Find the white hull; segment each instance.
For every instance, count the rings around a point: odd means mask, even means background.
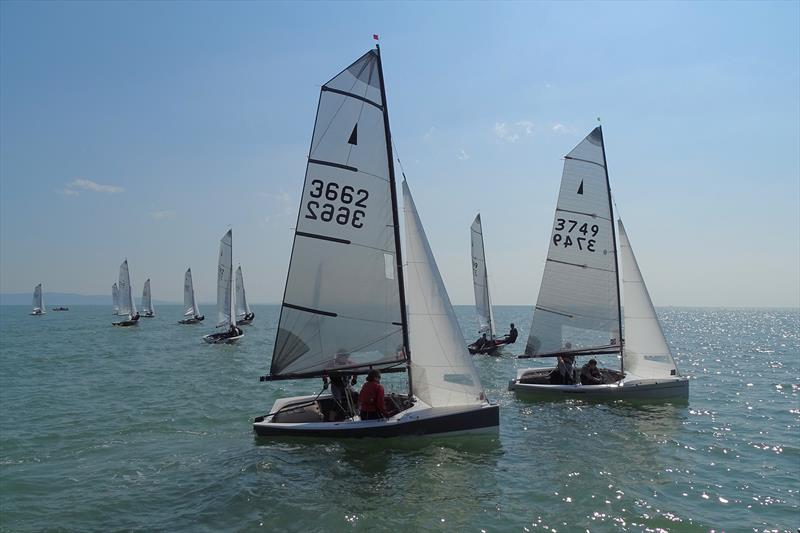
[[[593,401],[640,400],[661,400],[688,401],[689,389],[689,382],[686,376],[674,376],[655,379],[644,379],[629,374],[623,379],[615,383],[595,385],[560,385],[537,383],[522,383],[521,380],[526,373],[531,371],[552,370],[539,368],[518,369],[517,377],[509,383],[509,390],[514,392],[520,399],[545,400],[581,399]]]
[[[257,418],[254,424],[254,429],[258,436],[284,437],[357,438],[379,437],[383,438],[415,435],[497,433],[499,425],[499,406],[490,404],[444,407],[431,407],[417,399],[413,406],[386,419],[370,420],[362,420],[357,415],[350,419],[333,422],[324,422],[315,401],[323,401],[331,397],[318,397],[313,395],[278,399],[274,404],[270,415]],[[304,421],[292,422],[273,422],[275,418],[282,414]],[[297,406],[296,410],[291,409],[293,405]]]

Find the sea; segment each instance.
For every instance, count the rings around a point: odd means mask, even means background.
[[[279,307],[255,305],[256,319],[237,346],[206,345],[200,338],[213,330],[213,309],[207,307],[205,323],[180,326],[181,306],[157,307],[157,316],[131,328],[113,328],[110,306],[72,306],[69,311],[29,317],[27,307],[0,306],[0,532],[65,531],[424,531],[519,532],[542,531],[797,531],[800,526],[800,309],[658,308],[658,313],[682,374],[690,376],[690,396],[687,404],[583,403],[579,401],[524,402],[507,390],[508,380],[531,361],[515,359],[528,335],[531,307],[495,306],[495,316],[501,333],[514,321],[521,333],[517,344],[498,357],[474,356],[487,396],[502,407],[499,432],[486,436],[343,440],[262,440],[252,433],[252,418],[267,413],[277,397],[319,393],[321,380],[259,382],[259,376],[268,373]],[[473,341],[477,327],[472,307],[455,308],[466,338]],[[386,388],[403,391],[403,378],[393,374]]]

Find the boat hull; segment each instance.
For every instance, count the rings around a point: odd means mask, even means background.
[[[559,385],[539,383],[521,383],[522,376],[527,372],[538,370],[549,371],[553,369],[523,369],[518,372],[517,378],[509,382],[509,390],[514,392],[519,399],[536,400],[548,400],[579,399],[590,401],[610,401],[625,400],[648,401],[688,401],[689,389],[688,377],[676,376],[654,379],[645,379],[629,375],[619,382],[595,385]]]
[[[189,318],[181,320],[177,323],[182,324],[196,324],[204,320],[204,316],[196,318]]]
[[[202,337],[204,341],[210,344],[232,344],[236,342],[244,336],[244,333],[236,336],[222,336],[222,334],[209,334]]]
[[[408,436],[497,432],[499,425],[499,406],[488,404],[469,406],[434,408],[418,401],[414,406],[387,419],[361,421],[357,416],[351,420],[332,422],[313,421],[293,423],[284,423],[272,422],[273,416],[258,417],[253,424],[255,433],[260,437],[308,437],[342,439],[353,438],[386,438]],[[315,396],[279,399],[273,407],[273,412],[289,407],[315,401]]]
[[[112,324],[113,326],[124,327],[134,326],[138,324],[138,320],[124,320],[126,321],[113,322]]]
[[[476,348],[474,343],[467,346],[469,353],[473,355],[477,354],[484,355],[495,355],[500,352],[501,348],[509,344],[508,342],[504,341],[496,341],[491,346],[478,349]]]

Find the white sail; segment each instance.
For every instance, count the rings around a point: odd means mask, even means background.
[[[485,403],[485,396],[475,366],[465,346],[460,328],[431,250],[408,186],[404,180],[403,187],[407,263],[406,274],[406,296],[408,312],[413,393],[423,401],[434,407]]]
[[[486,333],[490,339],[494,339],[496,335],[488,283],[488,273],[486,265],[485,253],[480,214],[478,214],[471,226],[471,245],[472,265],[473,283],[475,298],[475,307],[479,322],[479,334]]]
[[[234,301],[232,292],[233,286],[232,251],[232,230],[228,230],[222,238],[220,242],[218,268],[217,305],[217,312],[218,316],[217,323],[217,327],[235,325]]]
[[[120,299],[119,311],[118,314],[132,316],[135,314],[135,305],[133,301],[128,263],[125,259],[120,266],[118,284]]]
[[[669,348],[646,286],[623,225],[621,218],[618,222],[624,295],[624,370],[641,378],[660,378],[678,374],[676,364]]]
[[[36,285],[34,290],[32,304],[34,312],[41,312],[43,315],[46,311],[44,306],[42,288],[42,283]]]
[[[193,281],[190,267],[185,273],[184,286],[184,316],[198,316],[200,315],[198,306],[196,302],[193,286]]]
[[[560,191],[543,276],[525,353],[531,356],[567,350],[587,349],[619,344],[620,330],[617,267],[611,209],[602,134],[598,126],[565,157]]]
[[[334,366],[385,368],[405,361],[403,341],[391,189],[378,59],[376,51],[369,51],[322,87],[277,335],[270,371],[272,375],[319,375]]]
[[[150,279],[148,278],[144,285],[142,299],[142,309],[144,313],[149,314],[155,313],[152,305],[151,296]]]
[[[242,317],[248,315],[251,311],[248,303],[247,303],[245,291],[241,266],[238,266],[236,273],[236,317]]]
[[[120,296],[118,287],[116,282],[112,286],[112,314],[117,315],[119,314],[120,306]]]

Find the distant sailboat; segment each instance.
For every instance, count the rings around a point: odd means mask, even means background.
[[[407,185],[403,183],[408,268],[402,265],[398,204],[379,48],[369,51],[322,87],[296,231],[270,370],[264,381],[295,379],[346,378],[375,371],[408,373],[408,392],[386,396],[386,411],[376,420],[371,413],[362,419],[352,402],[329,394],[279,398],[269,414],[255,418],[254,431],[260,436],[307,436],[333,438],[387,437],[458,432],[496,432],[499,424],[499,406],[488,403],[464,340]]]
[[[46,314],[46,311],[43,300],[42,285],[40,282],[34,289],[32,305],[33,307],[32,311],[29,315],[38,316]]]
[[[522,397],[541,398],[577,398],[599,400],[638,399],[688,399],[689,379],[680,375],[668,346],[621,220],[618,221],[619,248],[614,230],[614,218],[602,131],[598,126],[566,156],[552,234],[538,298],[533,314],[532,327],[523,358],[558,357],[560,361],[558,368],[522,368],[508,387]],[[620,370],[598,369],[583,386],[572,363],[576,356],[591,356],[603,354],[620,354]],[[619,275],[620,267],[622,271],[625,305],[621,304]],[[623,315],[625,328],[622,336]]]
[[[118,283],[120,298],[120,305],[119,314],[128,318],[117,322],[113,322],[113,325],[123,327],[137,325],[140,316],[137,310],[133,296],[127,259],[120,265],[119,279]]]
[[[179,321],[180,324],[195,324],[203,320],[205,315],[201,315],[195,298],[191,268],[188,268],[185,274],[184,285],[184,315],[186,318]]]
[[[246,325],[252,323],[255,315],[251,310],[248,303],[247,303],[245,291],[241,266],[238,266],[236,273],[236,311],[237,323]]]
[[[112,315],[119,315],[120,305],[120,298],[118,286],[116,282],[112,285]]]
[[[155,316],[154,309],[152,305],[151,297],[150,278],[148,278],[144,285],[142,299],[142,316],[146,318],[151,318]]]
[[[234,343],[245,335],[236,324],[235,303],[233,288],[232,249],[232,230],[228,230],[221,240],[218,265],[217,310],[218,319],[217,328],[223,328],[222,332],[205,335],[202,339],[213,344]]]
[[[471,251],[473,283],[475,298],[475,308],[479,323],[478,340],[468,345],[468,349],[471,354],[495,354],[501,346],[509,343],[507,338],[498,339],[495,332],[495,325],[490,296],[481,218],[479,213],[474,220],[470,228],[471,240]],[[487,339],[482,339],[485,334]]]

